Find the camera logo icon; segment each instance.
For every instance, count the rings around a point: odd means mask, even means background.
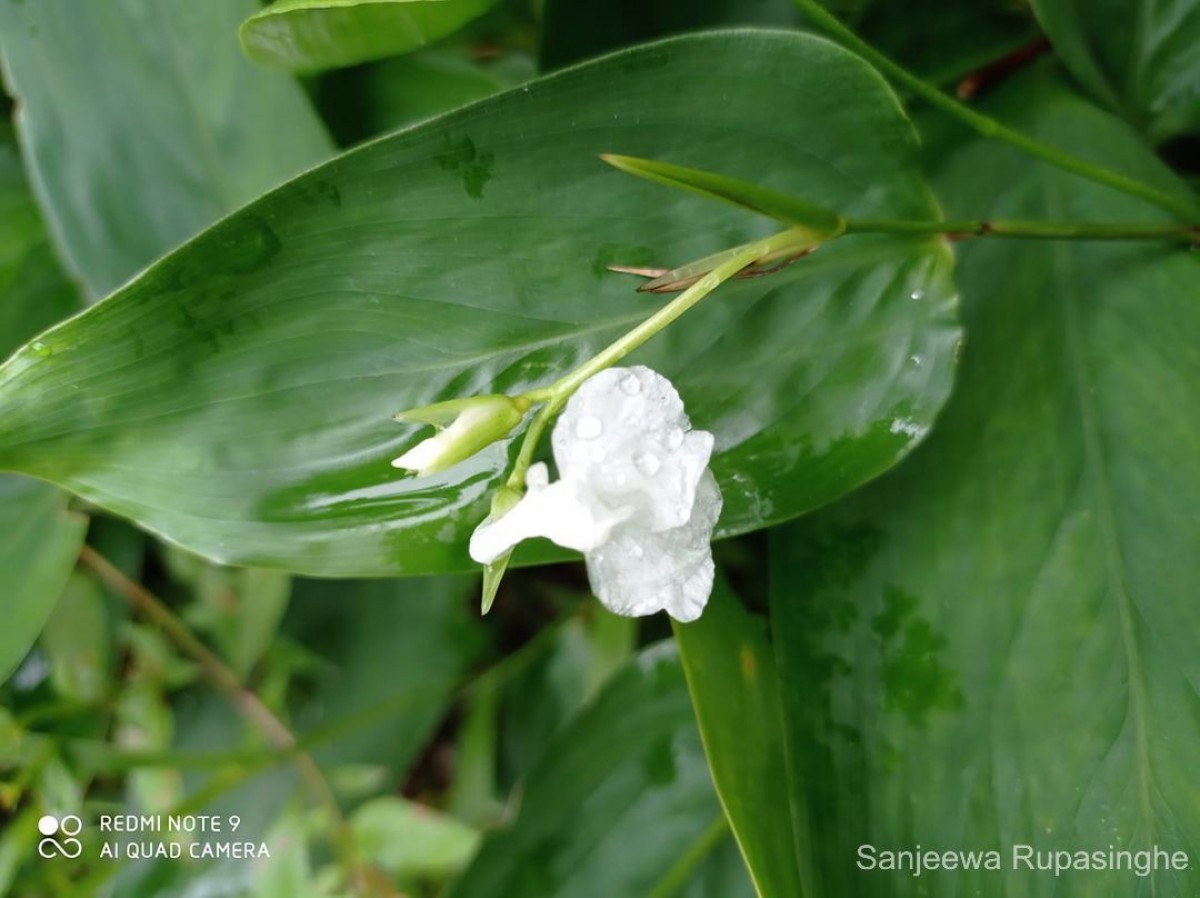
[[[82,843],[77,837],[84,827],[81,818],[74,815],[67,815],[60,819],[50,815],[45,815],[38,820],[38,829],[43,837],[38,844],[38,853],[42,858],[49,859],[60,856],[70,859],[78,858],[82,852]]]

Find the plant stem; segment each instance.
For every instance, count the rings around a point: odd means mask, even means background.
[[[989,236],[1011,238],[1090,240],[1179,240],[1189,242],[1200,242],[1200,225],[1182,225],[1067,222],[1019,220],[920,221],[915,220],[847,220],[846,233],[880,233],[926,235],[946,234],[958,239]]]
[[[391,889],[378,872],[359,863],[352,834],[333,793],[319,767],[310,755],[298,749],[297,738],[254,692],[246,687],[233,669],[191,632],[187,625],[147,588],[128,577],[92,547],[85,544],[80,551],[79,561],[114,591],[124,596],[137,611],[156,625],[198,664],[206,678],[227,696],[238,712],[278,750],[292,756],[314,799],[325,808],[331,819],[335,842],[344,865],[359,894],[391,895]]]
[[[545,403],[535,415],[525,434],[519,454],[507,482],[510,487],[521,488],[538,443],[549,422],[584,381],[612,365],[638,348],[685,313],[722,283],[763,257],[788,249],[800,250],[812,245],[812,233],[802,229],[790,229],[746,246],[709,271],[672,301],[578,367],[547,388],[537,391],[539,398],[545,398]],[[532,393],[525,396],[532,400]]]
[[[1054,166],[1148,202],[1187,220],[1193,220],[1197,214],[1197,205],[1182,197],[1172,195],[1101,166],[1089,162],[1011,128],[966,106],[896,63],[863,40],[815,0],[794,0],[795,5],[819,27],[875,66],[879,70],[937,108],[959,120],[983,136],[1005,142]]]

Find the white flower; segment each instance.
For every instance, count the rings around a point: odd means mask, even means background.
[[[698,618],[711,592],[714,570],[709,541],[722,505],[720,491],[707,465],[714,445],[711,433],[692,430],[680,397],[668,380],[646,367],[608,369],[587,380],[569,400],[553,431],[552,446],[561,479],[551,484],[544,463],[529,468],[526,495],[503,516],[483,522],[471,537],[470,554],[478,563],[489,564],[524,539],[540,536],[585,554],[592,589],[603,604],[615,613],[637,617],[664,610],[682,622]]]
[[[435,435],[422,441],[391,462],[392,466],[413,471],[421,477],[442,471],[475,454],[492,443],[507,436],[521,420],[529,405],[528,400],[501,395],[488,395],[454,400],[401,412],[394,417],[396,421],[432,424],[439,429]]]

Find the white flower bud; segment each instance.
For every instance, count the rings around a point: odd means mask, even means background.
[[[505,437],[518,425],[529,406],[528,400],[500,395],[488,395],[454,400],[405,411],[395,416],[397,421],[433,424],[439,429],[435,435],[422,441],[392,462],[392,466],[413,471],[420,477],[440,472],[477,453],[492,443]]]

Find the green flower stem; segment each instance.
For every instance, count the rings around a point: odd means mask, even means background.
[[[536,448],[546,427],[578,387],[590,377],[608,368],[638,348],[681,316],[722,283],[758,260],[787,249],[801,250],[812,245],[812,232],[800,229],[791,229],[748,245],[716,266],[664,307],[590,359],[547,388],[524,394],[526,400],[546,402],[535,415],[526,432],[519,454],[507,482],[508,487],[522,488]]]
[[[1200,225],[1178,225],[1001,220],[932,221],[880,220],[851,220],[846,222],[846,233],[879,233],[925,235],[946,234],[957,238],[989,236],[1011,238],[1086,240],[1178,240],[1195,243],[1200,241]]]
[[[1052,165],[1153,204],[1186,220],[1194,220],[1197,215],[1197,205],[1188,198],[1172,195],[1101,166],[1096,165],[1008,127],[1000,122],[968,107],[904,68],[869,45],[824,8],[818,0],[794,0],[795,5],[817,26],[872,64],[882,72],[937,108],[959,120],[984,137],[1000,140]]]

